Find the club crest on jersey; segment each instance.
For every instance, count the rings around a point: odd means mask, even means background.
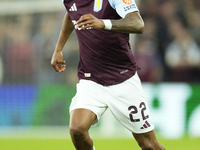
[[[94,3],[94,9],[92,9],[96,12],[100,11],[102,8],[102,6],[103,0],[95,0]]]

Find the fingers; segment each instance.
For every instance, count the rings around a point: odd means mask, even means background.
[[[56,67],[59,73],[60,72],[64,72],[66,68],[66,65],[60,65],[62,66],[57,65]]]
[[[96,24],[95,26],[97,19],[97,18],[90,14],[88,14],[81,16],[81,17],[77,22],[76,24],[79,29],[82,30],[86,29],[87,28],[92,28],[90,27],[95,28],[96,28]]]
[[[52,64],[52,68],[53,67],[55,71],[60,72],[61,72],[65,71],[66,67],[66,65],[64,65],[65,61],[61,61],[63,62],[56,62]]]
[[[91,20],[86,20],[84,21],[83,21],[79,23],[76,24],[77,26],[80,30],[84,30],[85,29],[93,26],[93,24]]]
[[[77,25],[91,19],[92,17],[93,19],[93,15],[89,14],[85,14],[84,16],[83,14],[77,22]]]
[[[82,30],[90,28],[94,25],[93,24],[89,22],[82,22],[79,24],[77,24],[77,27],[80,29],[78,30]]]
[[[63,62],[56,64],[55,69],[57,72],[61,72],[65,71],[66,67],[67,66],[62,64],[64,64],[64,60]]]

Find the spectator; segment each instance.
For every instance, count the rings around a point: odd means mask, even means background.
[[[32,57],[33,53],[33,47],[30,41],[30,30],[31,20],[30,16],[20,16],[12,26],[11,25],[10,32],[10,36],[12,36],[12,44],[10,41],[10,45],[9,47],[6,51],[6,67],[10,69],[8,71],[7,69],[8,76],[6,76],[6,82],[11,83],[32,83],[33,75]]]
[[[197,44],[185,27],[182,25],[180,21],[176,20],[172,20],[169,25],[170,32],[173,38],[173,40],[168,46],[165,53],[165,60],[167,65],[168,65],[170,72],[169,81],[189,82],[193,82],[200,81],[199,76],[199,72],[200,72],[199,68],[200,60],[200,52],[199,48]]]
[[[35,67],[37,72],[36,73],[35,79],[36,83],[51,83],[56,81],[62,79],[61,77],[57,77],[57,75],[48,73],[50,72],[48,71],[51,70],[51,66],[49,66],[49,62],[51,58],[51,55],[52,47],[54,47],[56,39],[54,39],[55,35],[56,21],[52,21],[52,15],[54,14],[44,14],[40,16],[39,23],[38,21],[39,27],[38,32],[35,33],[32,39],[32,41],[35,46],[34,56],[34,60],[38,60],[34,62],[34,67]],[[48,79],[47,77],[48,75]]]

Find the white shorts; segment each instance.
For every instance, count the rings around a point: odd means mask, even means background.
[[[133,77],[119,84],[110,86],[103,86],[92,81],[88,80],[81,80],[77,85],[77,92],[75,96],[72,100],[70,107],[70,112],[75,109],[84,108],[90,110],[96,114],[98,118],[94,121],[93,125],[97,123],[103,113],[104,113],[108,107],[112,113],[119,122],[129,130],[134,133],[143,133],[148,132],[154,129],[154,127],[150,120],[149,110],[147,106],[147,103],[145,99],[140,79],[136,73]]]

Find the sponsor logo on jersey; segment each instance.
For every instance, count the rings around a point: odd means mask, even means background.
[[[102,8],[102,4],[103,0],[95,0],[94,5],[94,9],[92,9],[96,12],[100,11]]]
[[[136,8],[136,5],[134,4],[132,4],[124,7],[124,11],[126,11]]]
[[[77,11],[77,8],[75,3],[72,3],[74,4],[70,7],[69,11]]]
[[[122,0],[123,2],[124,3],[128,5],[132,4],[132,0]]]

